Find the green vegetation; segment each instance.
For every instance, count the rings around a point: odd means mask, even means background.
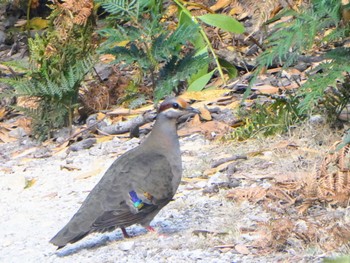
[[[350,27],[348,23],[344,25],[341,24],[341,0],[313,0],[309,8],[298,11],[287,9],[273,19],[275,20],[284,17],[291,17],[287,21],[277,23],[272,30],[276,31],[266,40],[266,50],[259,56],[257,74],[262,68],[271,66],[274,63],[279,63],[284,67],[288,67],[297,61],[301,54],[311,54],[313,48],[317,47],[320,48],[325,47],[325,58],[329,59],[328,61],[320,64],[316,70],[319,73],[311,76],[298,92],[299,96],[303,97],[298,106],[304,113],[312,110],[313,106],[319,105],[319,100],[327,98],[325,91],[329,86],[336,87],[337,81],[344,82],[345,78],[344,72],[350,72],[350,66],[348,62],[350,57],[349,49],[345,49],[341,47],[335,47],[336,43],[349,35],[350,31]],[[330,27],[333,30],[329,31]]]
[[[308,8],[302,8],[299,10],[285,9],[266,24],[276,22],[272,29],[272,33],[265,41],[265,51],[261,53],[258,59],[258,65],[251,83],[253,84],[259,73],[264,69],[277,64],[281,65],[286,68],[296,63],[301,55],[312,55],[313,50],[323,50],[323,55],[327,60],[319,64],[315,70],[313,75],[310,75],[306,83],[301,86],[296,92],[287,94],[293,101],[299,101],[286,108],[287,111],[291,111],[292,123],[302,120],[304,115],[317,111],[326,112],[330,121],[335,121],[345,106],[350,101],[349,90],[348,91],[350,66],[349,62],[350,56],[350,49],[341,47],[336,44],[349,36],[350,30],[350,23],[342,23],[341,10],[349,10],[349,5],[345,6],[341,6],[341,0],[313,0]],[[254,122],[256,126],[264,125],[265,120],[259,118],[260,112],[256,113],[252,113],[249,123]],[[250,93],[250,89],[246,91],[245,98]],[[275,132],[280,131],[277,128]],[[278,122],[278,118],[274,121]]]
[[[93,46],[92,35],[94,27],[92,16],[81,17],[77,20],[69,14],[69,10],[63,4],[62,6],[52,5],[52,12],[49,18],[49,27],[42,36],[37,35],[33,38],[28,40],[30,56],[30,62],[27,68],[23,68],[22,62],[18,60],[17,65],[12,62],[11,66],[17,68],[21,67],[25,74],[23,78],[9,79],[0,80],[13,86],[14,90],[13,96],[25,98],[31,102],[28,106],[20,107],[14,106],[19,109],[32,118],[32,127],[34,137],[40,140],[44,140],[50,137],[50,132],[56,129],[66,126],[70,127],[72,124],[73,112],[78,104],[78,93],[80,85],[83,80],[85,75],[91,70],[94,63],[92,56],[94,51]]]
[[[109,13],[108,18],[109,26],[99,31],[103,37],[107,39],[100,48],[100,53],[115,55],[115,60],[113,63],[123,66],[127,66],[136,65],[142,77],[149,77],[150,79],[153,92],[153,96],[156,101],[173,92],[179,95],[178,85],[182,82],[186,81],[200,69],[207,66],[209,61],[206,53],[199,54],[187,47],[186,43],[195,42],[198,30],[198,26],[191,24],[183,24],[172,30],[166,22],[162,22],[163,13],[161,1],[157,2],[141,1],[131,1],[128,3],[124,1],[96,1],[101,3],[102,7]]]
[[[276,97],[270,102],[260,103],[258,99],[249,109],[240,109],[238,114],[244,123],[244,125],[236,128],[232,134],[232,139],[245,140],[252,137],[263,136],[269,136],[278,133],[286,132],[290,127],[306,118],[298,110],[297,106],[299,102],[297,97],[286,98],[282,97]]]
[[[172,93],[178,95],[181,91],[178,87],[183,83],[189,84],[189,90],[202,90],[217,69],[223,78],[223,67],[228,73],[229,77],[235,77],[237,72],[235,68],[226,61],[218,59],[198,19],[210,25],[222,28],[232,32],[241,33],[245,30],[240,23],[228,16],[216,14],[208,14],[203,16],[195,17],[182,5],[180,1],[174,1],[178,5],[179,17],[179,23],[175,24],[164,20],[163,1],[154,2],[144,1],[98,1],[108,14],[109,26],[99,31],[106,40],[99,51],[104,54],[111,54],[115,56],[115,63],[121,66],[126,66],[136,65],[142,76],[150,77],[154,100],[156,101]],[[210,58],[208,49],[218,67],[208,73]]]

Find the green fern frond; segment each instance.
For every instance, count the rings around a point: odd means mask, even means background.
[[[208,63],[208,58],[207,54],[203,54],[198,56],[194,56],[195,52],[190,52],[180,59],[174,56],[166,64],[159,72],[159,77],[157,80],[155,94],[155,100],[158,101],[163,97],[171,94],[177,87],[180,82],[188,79],[200,69]]]
[[[126,65],[130,65],[134,63],[137,63],[140,67],[141,69],[145,69],[150,68],[151,64],[146,53],[140,48],[139,48],[133,43],[132,43],[126,47],[117,46],[113,48],[104,50],[104,53],[109,54],[116,55],[116,59],[112,62],[115,64],[122,62],[126,64]]]
[[[139,108],[141,106],[146,103],[146,100],[144,95],[140,95],[139,97],[135,99],[130,102],[129,107],[131,109]]]
[[[151,52],[155,59],[160,60],[166,60],[170,57],[178,54],[181,50],[181,46],[187,43],[187,42],[191,42],[196,35],[199,29],[197,24],[188,25],[184,24],[180,26],[173,32],[168,36],[164,34],[159,35],[153,42]]]
[[[289,10],[281,15],[282,16],[287,14],[292,16],[288,21],[277,23],[271,36],[266,39],[266,49],[258,58],[259,69],[273,65],[274,63],[278,63],[286,67],[290,66],[296,61],[300,54],[309,50],[317,40],[316,37],[319,32],[324,29],[338,24],[340,20],[339,13],[341,1],[337,0],[332,0],[328,1],[324,0],[315,0],[312,5],[311,8],[303,10],[299,13],[293,10]]]
[[[1,62],[1,64],[2,64],[9,67],[18,73],[19,72],[28,72],[30,65],[27,59],[17,59],[19,60],[14,60]]]
[[[316,105],[317,105],[320,100],[325,97],[325,90],[329,87],[333,86],[334,88],[338,82],[343,82],[345,78],[344,71],[350,72],[350,65],[339,64],[338,62],[326,62],[319,65],[315,70],[322,70],[322,74],[320,73],[313,76],[309,77],[308,81],[298,90],[298,93],[305,96],[298,106],[301,111],[305,112],[311,109]]]
[[[139,1],[137,0],[96,0],[96,3],[100,3],[103,8],[113,15],[135,17],[137,17],[139,12]]]

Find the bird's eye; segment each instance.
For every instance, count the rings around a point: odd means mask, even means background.
[[[177,103],[173,103],[172,106],[174,109],[178,109],[179,108],[179,104]]]

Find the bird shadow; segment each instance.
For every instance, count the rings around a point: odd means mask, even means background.
[[[110,242],[123,240],[124,238],[121,232],[121,230],[117,230],[110,233],[97,234],[93,237],[68,246],[56,252],[57,257],[64,257],[77,253],[82,250],[87,249],[87,250],[94,249],[104,246],[108,243]],[[139,227],[135,227],[128,229],[128,233],[131,238],[134,237],[147,233],[147,232],[148,231],[143,228]]]
[[[55,252],[58,257],[65,257],[77,253],[82,250],[87,249],[87,250],[94,249],[104,246],[109,242],[118,241],[125,239],[122,234],[121,230],[117,230],[110,233],[99,234],[93,237],[68,246],[61,249]],[[170,235],[182,230],[177,228],[172,227],[168,224],[164,224],[159,222],[153,225],[156,227],[159,234]],[[144,228],[140,226],[134,226],[127,229],[128,235],[132,238],[146,234],[148,231]]]

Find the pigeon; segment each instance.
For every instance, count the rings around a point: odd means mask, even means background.
[[[135,224],[140,224],[150,231],[155,231],[149,224],[160,210],[172,200],[180,183],[182,174],[182,165],[180,147],[177,132],[177,118],[189,113],[199,113],[199,111],[193,108],[183,99],[179,97],[172,97],[164,100],[159,107],[155,123],[149,136],[138,146],[125,153],[114,161],[97,184],[91,191],[79,209],[70,220],[50,241],[60,249],[68,244],[77,242],[92,232],[101,232],[112,231],[120,227],[125,238],[129,236],[125,228]]]

